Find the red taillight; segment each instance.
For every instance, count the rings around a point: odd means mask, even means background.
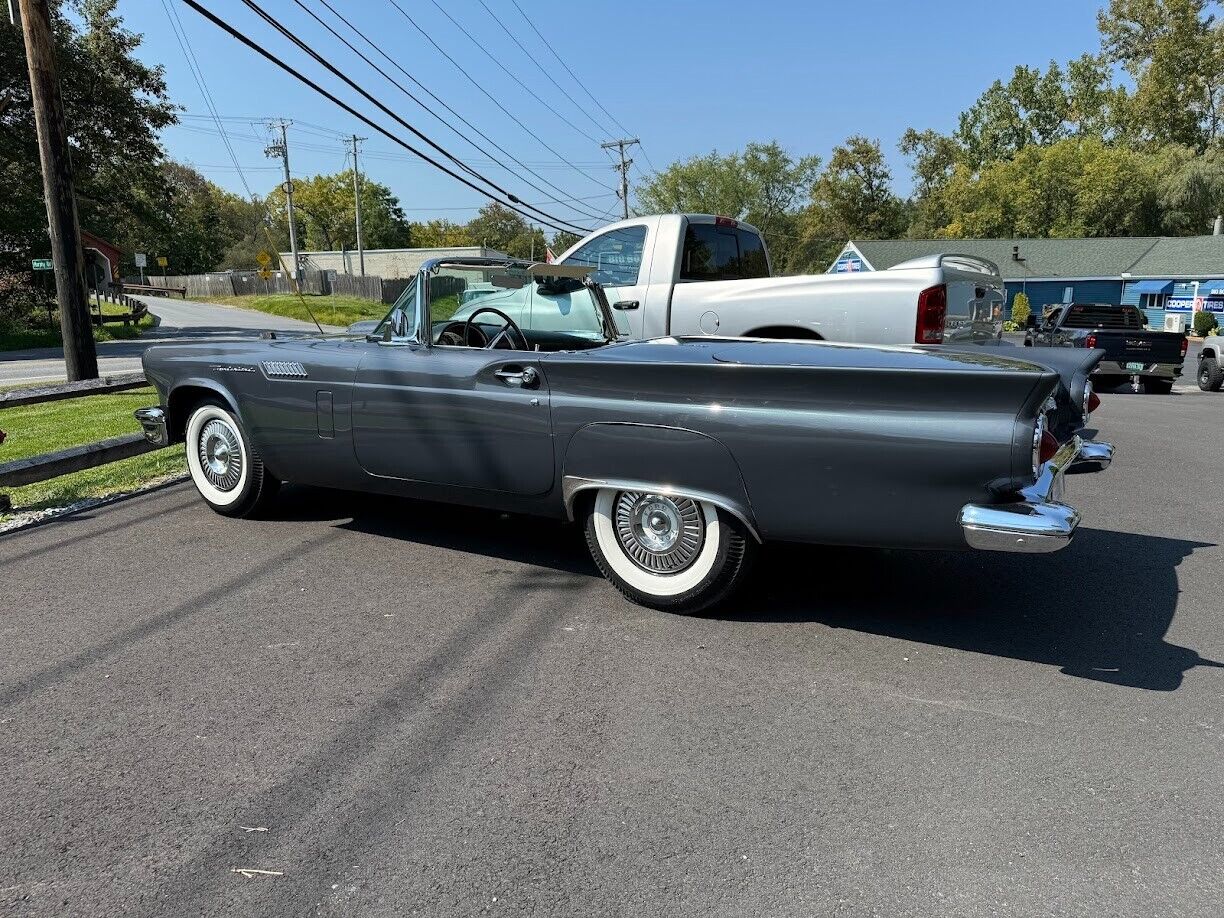
[[[738,223],[735,219],[724,216],[715,216],[715,225],[734,228],[738,226]]]
[[[1093,390],[1089,395],[1087,403],[1087,409],[1088,413],[1095,412],[1102,402],[1099,397]]]
[[[1039,462],[1043,464],[1053,458],[1059,447],[1058,439],[1047,429],[1042,431],[1039,450]]]
[[[1090,349],[1096,348],[1097,344],[1097,340],[1095,334],[1089,334],[1085,339],[1085,348]]]
[[[1188,338],[1183,337],[1180,347],[1180,356],[1184,358],[1186,356],[1188,349]]]
[[[944,329],[947,307],[947,294],[945,285],[941,284],[924,289],[919,295],[918,302],[915,341],[920,344],[942,343],[944,336]]]

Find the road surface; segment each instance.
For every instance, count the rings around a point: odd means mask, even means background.
[[[100,373],[104,375],[141,371],[140,356],[149,345],[173,339],[179,340],[250,335],[266,330],[316,332],[316,326],[312,323],[250,310],[192,301],[185,301],[153,296],[143,297],[132,297],[146,303],[152,313],[161,319],[161,324],[136,340],[104,342],[97,344]],[[62,348],[41,348],[0,353],[0,386],[65,379],[65,372]],[[324,325],[327,332],[343,331],[337,327]]]
[[[792,549],[768,553],[747,596],[714,616],[685,618],[630,606],[596,574],[576,531],[549,522],[288,487],[270,521],[230,521],[207,511],[187,484],[0,538],[0,800],[0,915],[195,915],[876,916],[1217,915],[1224,896],[1224,668],[1221,528],[1201,502],[1219,503],[1222,395],[1161,396],[1108,395],[1096,419],[1120,448],[1113,469],[1069,480],[1069,496],[1087,517],[1076,544],[1053,556]]]

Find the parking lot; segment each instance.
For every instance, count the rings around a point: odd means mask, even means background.
[[[6,915],[974,915],[1218,915],[1223,898],[1224,556],[1224,396],[1181,390],[1170,396],[1108,395],[1094,420],[1119,453],[1106,473],[1069,477],[1067,498],[1086,515],[1078,541],[1058,555],[991,555],[784,547],[767,553],[745,595],[716,614],[686,619],[628,605],[596,572],[574,527],[434,505],[288,488],[274,520],[239,523],[210,514],[187,483],[0,538],[0,733],[5,760],[0,777],[0,914]]]

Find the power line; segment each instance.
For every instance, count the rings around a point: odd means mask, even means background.
[[[409,90],[379,67],[311,10],[300,0],[293,1],[367,64],[442,124],[474,148],[487,155],[491,155],[435,112]],[[421,85],[375,43],[337,11],[325,0],[320,0],[325,7],[366,43],[419,86]],[[483,137],[529,172],[560,193],[565,194],[559,187],[548,181],[501,148],[481,132],[473,127]],[[530,181],[514,174],[510,167],[494,158],[494,162],[535,190],[549,197],[553,197],[549,192]],[[598,216],[579,208],[572,208],[587,217]],[[465,169],[472,174],[477,174],[468,164],[463,163]],[[552,198],[557,203],[563,203],[560,199]]]
[[[434,6],[487,57],[537,102],[574,130],[593,143],[599,143],[600,141],[575,124],[550,105],[531,89],[527,84],[511,71],[490,51],[461,24],[436,0],[431,0]]]
[[[475,191],[507,207],[525,217],[531,216],[516,205],[518,198],[508,195],[509,202],[505,202],[410,144],[361,113],[275,55],[260,46],[194,0],[183,0],[186,4],[213,24],[305,85],[311,88],[360,121],[416,155],[426,162]],[[347,83],[398,121],[402,121],[374,99],[324,61],[318,55],[312,54],[317,60]],[[542,222],[555,229],[575,228],[584,233],[590,231],[546,214],[547,220]],[[272,18],[260,10],[263,19],[279,26]],[[258,11],[257,6],[248,0],[243,1]]]
[[[631,134],[591,92],[581,80],[559,55],[552,44],[541,33],[516,0],[510,0],[520,15],[548,50],[574,81],[623,134],[627,136]],[[644,147],[639,146],[652,172],[657,172]]]
[[[544,147],[560,159],[565,159],[562,155],[504,107],[499,100],[474,78],[452,57],[402,8],[396,0],[388,0],[413,27],[474,86],[482,92],[495,106]],[[606,187],[602,181],[584,170],[578,169],[581,174],[602,188]]]
[[[604,125],[599,122],[580,104],[576,101],[562,85],[558,83],[549,71],[541,65],[535,54],[522,44],[520,40],[483,0],[478,0],[479,4],[541,73],[603,134],[610,136],[616,133],[607,129]]]

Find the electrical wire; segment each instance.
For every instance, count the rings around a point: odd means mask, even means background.
[[[488,156],[488,152],[447,122],[407,88],[387,73],[319,17],[300,0],[293,0],[296,4],[372,68],[437,120],[475,149]],[[323,4],[338,18],[364,41],[411,79],[407,73],[377,45],[327,3],[323,0]],[[566,205],[547,191],[529,180],[515,174],[516,178],[535,190],[553,199],[555,203]],[[565,195],[563,190],[554,185],[509,154],[506,154],[546,184]],[[472,175],[480,177],[478,173],[467,163],[454,160]],[[597,217],[596,213],[577,208],[571,208],[587,217]],[[503,163],[493,158],[496,164],[514,175],[513,171]]]
[[[495,195],[454,171],[361,113],[272,53],[266,50],[194,0],[183,0],[187,5],[214,25],[302,83],[315,91],[363,123],[473,190],[507,207],[525,217],[530,218],[530,214],[516,206],[517,198],[507,194],[509,201],[502,201]],[[311,53],[313,57],[356,90],[398,121],[406,124],[367,93],[316,54]],[[563,230],[568,226],[586,234],[589,230],[545,214],[547,219],[541,222],[554,229]],[[279,27],[275,20],[263,12],[262,17]],[[258,10],[257,6],[249,0],[243,0],[250,6]]]
[[[450,55],[402,8],[396,0],[387,0],[415,29],[475,87],[509,118],[546,149],[560,159],[566,159],[563,155],[541,138],[525,124],[502,105],[500,101],[472,76]],[[577,169],[577,171],[603,189],[608,187],[604,182],[582,169]]]

